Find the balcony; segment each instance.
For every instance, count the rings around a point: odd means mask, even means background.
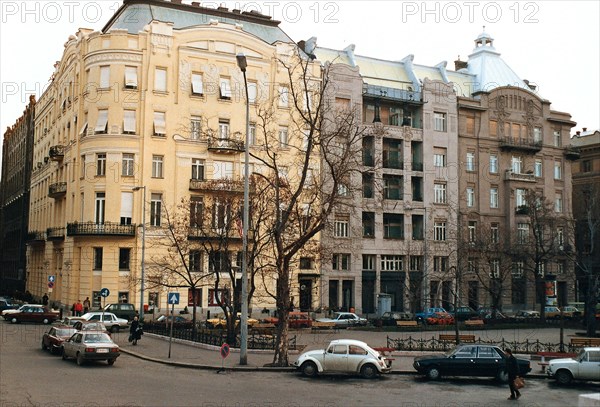
[[[563,153],[565,157],[569,160],[576,160],[580,158],[580,153],[579,148],[572,146],[567,146],[564,151]]]
[[[65,228],[63,227],[54,227],[52,228],[48,228],[46,232],[47,241],[48,240],[64,240],[65,234]]]
[[[54,145],[56,146],[51,146],[49,152],[49,156],[52,161],[62,161],[64,157],[64,149],[65,149],[63,145]]]
[[[505,175],[505,181],[514,181],[531,182],[535,183],[536,181],[535,175],[533,173],[529,173],[525,174],[515,172],[511,170],[506,170]]]
[[[189,190],[193,191],[210,192],[218,192],[216,191],[235,193],[244,193],[244,181],[236,181],[228,179],[204,180],[190,179],[189,186]],[[253,189],[252,185],[250,185],[250,193],[252,193]]]
[[[208,150],[216,153],[233,154],[239,153],[244,151],[244,142],[238,139],[232,138],[226,138],[208,137]]]
[[[45,242],[45,236],[44,232],[40,231],[29,231],[27,234],[27,242],[31,243],[40,242]]]
[[[49,191],[48,196],[55,199],[64,197],[65,196],[67,189],[67,183],[65,182],[56,182],[58,183],[54,183],[49,186]]]
[[[188,228],[188,240],[207,241],[237,240],[241,240],[242,237],[240,231],[238,231],[237,227],[232,227],[228,230],[224,228],[211,228],[193,227]],[[251,233],[249,230],[249,237],[253,235]]]
[[[417,105],[422,105],[421,97],[421,93],[413,91],[369,84],[363,84],[363,96],[370,98],[375,98],[386,101],[402,102],[406,102]]]
[[[529,207],[526,205],[520,205],[515,208],[515,214],[520,215],[528,215],[529,213]]]
[[[528,153],[535,153],[541,151],[542,147],[542,141],[535,141],[527,139],[514,139],[510,137],[501,137],[500,140],[500,148],[505,151],[509,151],[514,150],[522,151]]]
[[[103,223],[88,222],[76,223],[67,223],[67,236],[122,236],[133,237],[136,233],[136,225],[122,225],[118,223],[107,222]]]

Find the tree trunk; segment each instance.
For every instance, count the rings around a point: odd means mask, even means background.
[[[272,366],[285,367],[289,366],[288,354],[289,346],[288,335],[289,329],[288,325],[290,304],[289,279],[288,273],[280,273],[279,278],[277,281],[277,291],[278,295],[276,300],[278,321],[275,352]]]

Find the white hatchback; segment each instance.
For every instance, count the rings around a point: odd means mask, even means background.
[[[568,384],[573,380],[581,380],[600,381],[600,347],[585,347],[573,358],[567,358],[550,360],[547,371],[548,376],[555,378],[558,383],[564,385]]]

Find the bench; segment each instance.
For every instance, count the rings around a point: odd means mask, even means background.
[[[546,368],[546,367],[550,363],[546,360],[548,359],[549,360],[557,358],[568,358],[576,356],[576,354],[575,353],[553,352],[538,352],[536,355],[540,357],[540,362],[536,363],[541,367],[541,372],[544,373]]]
[[[334,323],[336,322],[323,322],[313,321],[311,331],[314,332],[318,330],[339,330],[339,327]]]
[[[575,338],[571,338],[570,343],[572,347],[596,346],[600,346],[600,338],[578,337],[573,337]]]
[[[413,320],[409,321],[407,320],[397,320],[396,323],[397,327],[402,328],[416,328],[419,326],[418,322]]]
[[[459,334],[459,342],[462,343],[475,343],[475,335],[465,334]],[[457,339],[455,334],[440,334],[439,337],[439,341],[444,341],[453,342]]]
[[[249,329],[255,333],[260,334],[272,334],[275,328],[275,324],[271,323],[258,323],[251,326]]]
[[[484,321],[480,319],[476,319],[472,320],[467,320],[464,322],[466,327],[479,327],[484,326]]]

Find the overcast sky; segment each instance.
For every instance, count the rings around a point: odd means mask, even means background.
[[[474,40],[484,29],[495,39],[494,46],[508,64],[520,77],[536,84],[540,95],[552,102],[552,109],[569,112],[578,124],[574,131],[583,128],[600,129],[600,3],[596,0],[580,1],[319,1],[310,0],[293,2],[264,1],[250,2],[201,2],[206,7],[216,7],[220,4],[245,11],[254,9],[281,21],[281,28],[295,41],[317,36],[319,46],[340,49],[356,44],[355,54],[397,61],[410,54],[415,54],[414,64],[435,65],[442,61],[448,61],[448,69],[454,69],[453,61],[459,56],[465,61],[474,48]],[[61,1],[1,0],[0,5],[0,73],[1,93],[0,128],[3,133],[22,113],[30,94],[36,93],[38,100],[53,71],[53,64],[61,59],[64,42],[81,27],[100,30],[122,3],[114,0],[86,1]]]

